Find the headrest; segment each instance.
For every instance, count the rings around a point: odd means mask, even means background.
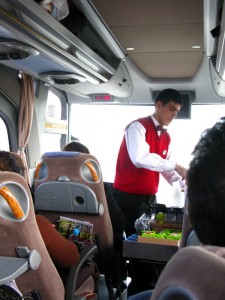
[[[34,184],[35,188],[40,184],[46,181],[73,181],[80,182],[84,184],[91,183],[99,183],[101,180],[101,170],[98,162],[95,157],[89,154],[82,153],[78,152],[60,151],[62,152],[47,152],[42,155],[41,159],[36,168],[34,179]]]
[[[41,158],[46,157],[73,157],[77,156],[81,154],[80,152],[68,151],[57,151],[55,152],[47,152],[41,156],[43,157]]]
[[[224,299],[225,291],[224,279],[225,273],[225,262],[224,258],[217,255],[217,250],[211,249],[213,251],[209,251],[208,247],[196,246],[188,246],[190,247],[185,247],[178,251],[170,260],[165,267],[157,281],[154,291],[151,297],[151,300],[181,299],[190,300],[202,299],[206,300],[217,299]]]

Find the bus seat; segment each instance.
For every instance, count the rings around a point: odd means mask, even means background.
[[[195,231],[194,232],[193,227],[191,223],[189,215],[188,200],[186,192],[185,193],[185,202],[183,218],[182,231],[182,235],[179,246],[181,248],[188,246],[195,246],[200,245],[200,242]]]
[[[36,221],[31,193],[26,181],[21,175],[9,172],[0,172],[0,237],[1,241],[0,250],[0,256],[14,259],[18,257],[18,252],[20,258],[27,257],[30,261],[29,254],[32,253],[39,253],[40,257],[40,263],[32,268],[28,267],[28,271],[24,270],[24,274],[19,274],[19,265],[17,270],[8,280],[14,276],[18,286],[23,295],[26,295],[35,290],[37,290],[40,294],[42,299],[55,300],[64,300],[64,287],[60,277],[55,267],[50,258],[38,228]],[[10,207],[6,200],[10,198],[11,202],[15,202]]]
[[[98,254],[95,259],[101,273],[105,275],[106,283],[109,290],[111,290],[110,284],[110,276],[109,272],[113,257],[113,232],[106,199],[101,171],[99,163],[95,157],[89,154],[73,152],[65,152],[48,152],[42,155],[40,162],[37,167],[34,179],[35,208],[38,213],[44,216],[52,222],[56,224],[61,216],[76,219],[83,221],[87,221],[93,224],[93,235],[98,248]]]
[[[48,152],[42,155],[41,160],[36,172],[34,182],[35,208],[38,213],[44,215],[53,223],[57,224],[60,215],[89,222],[93,224],[93,228],[94,234],[100,235],[100,244],[101,257],[108,260],[113,248],[113,240],[112,227],[109,215],[104,189],[100,167],[98,162],[94,156],[88,154],[73,152]],[[92,169],[89,169],[88,165],[89,163]]]
[[[224,256],[225,252],[225,248],[215,247],[209,247],[209,248],[201,246],[190,246],[182,249],[175,254],[170,260],[160,275],[150,300],[172,300],[176,299],[183,300],[209,300],[214,299],[221,300],[225,298],[225,287],[224,283],[225,273],[225,261]]]
[[[189,235],[187,240],[187,244],[185,245],[190,246],[197,246],[201,244],[201,242],[200,242],[196,233],[195,230],[192,230]]]

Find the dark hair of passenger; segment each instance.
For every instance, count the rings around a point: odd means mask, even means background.
[[[74,142],[71,142],[64,147],[63,150],[64,151],[70,151],[79,152],[83,153],[90,154],[90,152],[88,148],[84,145],[82,143],[73,141]]]
[[[156,102],[161,101],[163,104],[163,106],[172,101],[178,104],[183,105],[182,95],[177,91],[173,89],[164,89],[164,90],[160,92],[156,98],[155,103],[158,103]]]
[[[188,185],[187,193],[189,204],[189,213],[191,222],[196,233],[201,242],[206,245],[225,246],[225,236],[224,232],[225,226],[225,118],[221,118],[212,128],[206,130],[202,135],[193,152],[194,157],[191,161],[187,179]]]
[[[24,175],[24,171],[25,169],[22,160],[15,152],[15,156],[13,152],[4,151],[0,151],[0,171],[5,171],[14,172],[19,174],[23,176]]]

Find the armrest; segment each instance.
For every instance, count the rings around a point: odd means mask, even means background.
[[[0,275],[0,285],[6,284],[15,279],[21,275],[26,271],[27,271],[29,267],[28,264],[28,260],[24,258],[20,258],[6,257],[0,256],[0,264],[1,268]]]
[[[73,299],[76,289],[77,279],[79,275],[79,272],[82,266],[89,257],[94,255],[98,253],[98,247],[95,245],[87,245],[80,253],[80,258],[77,264],[70,268],[67,282],[66,283],[65,293],[66,292],[65,300],[69,300]]]
[[[18,254],[20,257],[18,258],[14,257],[10,257],[0,256],[0,285],[2,285],[8,283],[14,279],[15,279],[21,275],[29,269],[35,270],[39,267],[41,260],[40,254],[35,250],[31,250],[31,251],[26,247],[18,247],[17,250]]]

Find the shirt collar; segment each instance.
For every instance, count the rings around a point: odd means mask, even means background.
[[[159,123],[155,118],[153,114],[151,115],[150,116],[156,128],[159,126],[161,126],[162,127]],[[167,131],[167,129],[163,126],[163,131]],[[157,133],[160,135],[160,132]]]
[[[159,124],[157,120],[156,120],[153,114],[151,115],[150,116],[156,128]]]

